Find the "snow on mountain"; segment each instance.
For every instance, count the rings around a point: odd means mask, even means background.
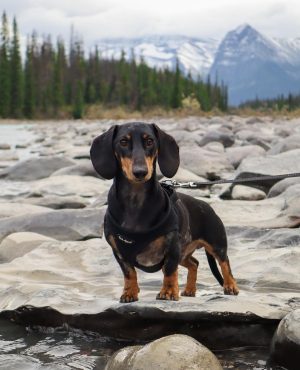
[[[151,36],[136,38],[100,39],[97,44],[103,58],[109,58],[120,59],[123,50],[125,54],[125,59],[130,60],[133,56],[138,60],[143,58],[150,67],[174,69],[178,58],[180,69],[186,74],[190,73],[196,79],[199,75],[204,79],[209,73],[213,80],[217,76],[219,81],[223,80],[229,87],[229,104],[236,105],[248,99],[275,97],[292,92],[300,93],[300,38],[290,39],[273,38],[265,36],[246,23],[227,33],[222,41],[211,38],[204,39],[184,36]]]
[[[232,31],[228,32],[220,44],[210,71],[211,76],[216,75],[228,85],[229,99],[230,104],[237,105],[244,101],[257,98],[267,98],[276,97],[281,94],[287,94],[290,92],[300,92],[300,39],[285,40],[266,37],[249,25],[245,24]]]
[[[101,52],[102,57],[107,58],[112,58],[117,59],[121,57],[122,49],[125,53],[125,57],[128,61],[134,55],[138,60],[142,57],[149,66],[159,68],[165,68],[174,69],[176,64],[176,59],[178,58],[181,70],[186,74],[191,73],[193,77],[204,76],[206,77],[213,62],[219,41],[211,38],[205,39],[194,38],[183,36],[149,36],[147,37],[128,39],[124,38],[112,39],[102,39],[97,42],[98,47]]]

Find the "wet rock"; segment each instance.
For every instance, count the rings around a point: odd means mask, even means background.
[[[192,338],[186,335],[175,334],[157,340],[144,346],[127,347],[118,351],[109,361],[105,369],[108,370],[148,370],[150,365],[155,369],[170,370],[168,369],[180,370],[184,369],[199,370],[223,370],[216,356],[207,348]],[[187,348],[188,350],[188,357],[187,354]]]
[[[291,312],[282,319],[277,329],[272,341],[271,348],[271,360],[277,364],[285,367],[291,370],[295,370],[299,369],[300,359],[300,308]]]
[[[12,166],[1,171],[0,174],[0,178],[4,178],[8,180],[14,180],[31,181],[47,177],[60,168],[69,166],[75,163],[70,160],[63,157],[48,157],[46,158],[32,158],[23,160]]]
[[[7,263],[11,261],[16,258],[22,257],[27,253],[34,249],[39,245],[46,241],[52,241],[55,239],[44,236],[40,234],[28,232],[20,232],[11,234],[1,241],[0,246],[0,261]]]
[[[35,213],[31,215],[24,215],[11,217],[0,220],[0,240],[12,233],[28,231],[37,233],[51,237],[60,240],[82,240],[90,238],[102,237],[103,222],[105,210],[103,209],[83,209],[81,210],[63,210],[51,211],[40,213]]]
[[[227,148],[226,151],[227,158],[234,168],[237,168],[240,164],[244,158],[251,157],[261,156],[265,156],[266,151],[260,146],[256,145],[245,145],[247,146],[235,147]]]
[[[232,194],[232,199],[237,200],[250,200],[248,201],[255,200],[261,200],[266,198],[266,195],[264,191],[246,186],[241,185],[237,185],[233,187]]]
[[[218,130],[210,131],[207,132],[202,139],[197,141],[198,145],[200,146],[204,146],[209,143],[212,142],[218,142],[222,143],[225,148],[230,147],[234,144],[235,139],[234,135],[231,130],[223,127]]]

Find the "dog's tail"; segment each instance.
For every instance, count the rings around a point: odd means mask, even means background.
[[[223,287],[223,285],[224,281],[222,276],[219,271],[215,258],[210,254],[206,251],[206,254],[208,262],[210,268],[212,273],[221,286]]]

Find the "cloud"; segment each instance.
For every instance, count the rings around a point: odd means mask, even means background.
[[[222,38],[225,33],[243,23],[248,23],[262,32],[270,36],[280,36],[285,37],[298,35],[298,20],[300,16],[300,8],[297,0],[263,0],[213,0],[207,1],[183,0],[152,0],[147,2],[138,0],[20,0],[1,0],[2,8],[7,10],[8,14],[17,16],[20,29],[24,35],[30,34],[34,28],[41,34],[63,35],[65,41],[69,39],[70,30],[72,23],[78,33],[82,35],[87,45],[91,45],[100,38],[115,37],[137,37],[149,34],[182,34],[190,36]]]

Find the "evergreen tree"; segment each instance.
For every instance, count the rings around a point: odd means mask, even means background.
[[[173,88],[172,95],[171,103],[171,107],[176,109],[177,108],[181,107],[182,103],[181,104],[182,98],[182,94],[181,79],[181,75],[179,67],[179,62],[177,58],[176,64],[176,68],[174,76]]]
[[[53,76],[53,87],[52,100],[53,108],[55,116],[57,116],[65,103],[65,81],[66,75],[67,65],[66,61],[65,48],[63,40],[59,38],[57,42],[57,49],[55,55],[54,67]]]
[[[14,118],[19,118],[22,116],[23,104],[23,73],[21,57],[20,52],[20,44],[19,39],[18,28],[16,18],[13,18],[13,35],[11,45],[11,49],[10,53],[11,57],[11,70],[10,83],[11,91],[10,100],[11,98],[10,105],[10,116]]]
[[[35,96],[36,96],[35,92],[34,73],[35,73],[33,63],[33,44],[29,39],[27,40],[26,55],[25,70],[24,75],[25,79],[24,90],[24,115],[28,118],[34,118],[35,114],[36,102]]]
[[[3,12],[2,17],[1,39],[0,50],[0,117],[5,118],[9,116],[10,110],[10,70],[9,49],[10,48],[9,41],[9,33],[8,22],[7,17],[5,12]]]

